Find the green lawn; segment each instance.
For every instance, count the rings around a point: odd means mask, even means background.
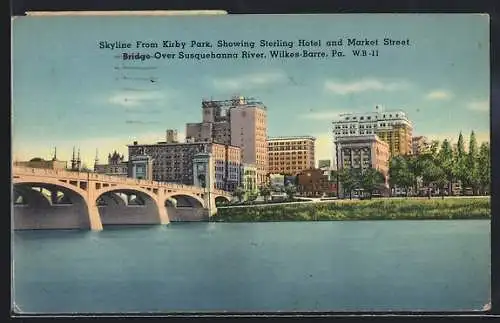
[[[289,205],[276,205],[230,208],[232,207],[218,209],[217,215],[212,218],[216,221],[235,222],[295,221],[322,221],[345,220],[377,220],[400,219],[485,219],[491,218],[491,205],[489,196],[484,198],[416,199],[384,199],[362,200],[343,200],[319,203],[312,203]]]

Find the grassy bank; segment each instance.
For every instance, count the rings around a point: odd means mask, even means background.
[[[277,205],[231,208],[220,208],[212,220],[228,222],[255,222],[278,221],[322,221],[345,220],[378,220],[401,219],[488,219],[491,215],[491,206],[489,197],[483,198],[462,198],[438,199],[385,199],[363,200],[343,200],[320,203],[313,203],[290,205]]]

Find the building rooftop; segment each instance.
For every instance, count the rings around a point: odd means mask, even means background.
[[[356,112],[339,114],[338,118],[332,122],[353,121],[372,121],[382,119],[399,119],[408,120],[407,113],[402,110],[396,110],[377,111],[365,112]]]
[[[312,136],[279,136],[277,137],[268,137],[267,140],[270,141],[291,140],[299,140],[303,139],[316,140],[316,138]]]
[[[259,107],[264,109],[268,108],[259,100],[251,97],[236,96],[232,98],[227,100],[214,100],[202,99],[202,107],[219,107],[223,108],[244,107]]]
[[[140,143],[136,142],[132,144],[125,145],[128,147],[132,147],[137,146],[135,147],[142,146],[179,146],[198,145],[215,145],[226,146],[235,148],[239,148],[241,147],[231,145],[227,145],[220,143],[208,141],[188,142],[190,141],[182,142],[175,142],[171,143],[163,141],[155,143],[138,144]]]

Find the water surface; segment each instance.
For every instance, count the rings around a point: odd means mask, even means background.
[[[435,311],[480,309],[488,301],[490,293],[490,220],[485,220],[415,221],[288,222],[280,223],[174,223],[167,226],[107,228],[101,232],[71,231],[16,231],[13,237],[14,279],[14,301],[22,313],[54,313],[87,312],[98,313],[139,312],[288,311],[357,311],[416,310]]]

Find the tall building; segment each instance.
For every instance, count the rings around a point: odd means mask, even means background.
[[[155,144],[139,144],[136,140],[132,145],[128,145],[129,158],[132,159],[138,156],[146,155],[151,157],[152,161],[152,179],[156,181],[165,182],[171,182],[189,185],[194,185],[196,180],[193,174],[193,160],[197,154],[204,153],[210,154],[213,162],[213,171],[215,175],[214,188],[230,191],[234,190],[240,184],[241,176],[241,155],[240,148],[228,145],[219,144],[211,142],[197,142],[175,143],[160,142]]]
[[[412,154],[417,155],[428,152],[429,151],[431,146],[431,142],[424,136],[418,136],[412,138]]]
[[[308,136],[298,136],[296,137],[280,137],[268,138],[268,150],[269,172],[271,174],[277,174],[296,175],[305,169],[312,169],[315,165],[315,138]]]
[[[188,142],[210,142],[239,147],[241,150],[241,159],[243,163],[256,165],[257,171],[257,180],[258,186],[266,181],[268,172],[267,135],[267,109],[262,102],[250,98],[236,97],[230,100],[221,101],[205,100],[202,101],[202,123],[190,123],[186,124],[186,138]]]
[[[124,160],[124,156],[116,151],[108,154],[108,164],[99,164],[99,161],[96,155],[94,167],[94,172],[101,174],[112,176],[127,177],[129,172],[128,162]]]
[[[353,168],[363,170],[369,168],[374,168],[380,171],[384,176],[386,180],[385,183],[387,186],[387,182],[389,167],[389,159],[390,155],[389,150],[389,145],[385,142],[379,139],[377,135],[373,134],[358,136],[352,136],[337,138],[335,142],[336,150],[337,166],[339,170],[344,169],[349,169]]]
[[[333,134],[334,138],[340,138],[376,134],[380,139],[388,144],[389,150],[391,156],[404,155],[412,153],[412,136],[413,126],[403,111],[378,111],[378,106],[376,112],[362,113],[356,113],[342,114],[337,120],[333,121]]]

